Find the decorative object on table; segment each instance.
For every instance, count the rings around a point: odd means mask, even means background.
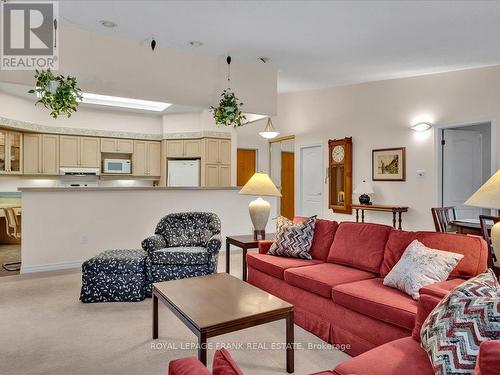
[[[353,204],[352,208],[356,210],[356,222],[359,222],[360,217],[359,212],[361,210],[361,222],[365,222],[365,211],[387,212],[391,212],[393,215],[393,222],[392,220],[393,227],[402,230],[402,213],[407,212],[410,207],[402,206],[381,205],[375,204],[370,205],[362,204]],[[396,220],[396,215],[398,215],[398,220]]]
[[[354,194],[359,194],[359,200],[360,204],[368,205],[372,205],[372,202],[370,202],[370,194],[374,194],[374,192],[373,188],[371,184],[365,180],[364,180],[359,184],[354,191]]]
[[[400,290],[411,296],[413,299],[418,300],[420,288],[438,282],[445,281],[458,263],[464,256],[461,254],[428,248],[417,240],[413,240],[408,246],[400,259],[387,275],[384,279],[383,284]]]
[[[242,112],[240,107],[244,105],[235,95],[229,86],[227,89],[223,90],[218,107],[211,107],[211,111],[213,112],[214,119],[217,125],[231,126],[236,127],[242,126],[247,117]],[[231,58],[229,55],[226,60],[228,67],[228,87],[230,84],[230,68]]]
[[[162,218],[155,228],[155,234],[142,241],[142,248],[149,253],[152,283],[157,282],[210,274],[217,271],[217,260],[222,241],[220,236],[221,226],[220,220],[216,214],[207,212],[187,212],[169,214]],[[148,291],[150,294],[150,284]]]
[[[421,340],[422,348],[427,351],[430,360],[436,374],[474,374],[480,346],[483,342],[500,339],[500,303],[499,286],[493,272],[489,271],[465,282],[449,293],[434,309],[423,323],[421,331]]]
[[[294,223],[290,220],[282,216],[277,218],[276,237],[276,241],[271,246],[267,253],[268,255],[272,255],[286,257],[306,259],[312,259],[310,252],[312,246],[316,221],[316,216],[311,217],[299,223]]]
[[[352,137],[347,137],[342,139],[333,139],[328,141],[329,149],[329,162],[328,166],[329,182],[329,207],[336,213],[352,214]]]
[[[82,94],[81,89],[77,86],[77,82],[75,77],[59,75],[54,75],[49,68],[48,70],[36,70],[35,78],[36,80],[35,88],[28,91],[29,93],[37,95],[38,99],[35,105],[39,103],[43,104],[44,107],[51,110],[50,114],[53,118],[57,118],[61,115],[66,115],[67,117],[71,117],[72,113],[77,111],[78,105],[82,98]]]
[[[266,126],[263,132],[259,132],[259,135],[263,137],[263,138],[270,139],[276,138],[280,133],[276,131],[273,125],[271,118],[268,118]]]
[[[392,148],[372,150],[372,181],[405,181],[406,175],[406,166],[405,147],[401,147],[399,148]]]
[[[464,204],[471,206],[500,210],[500,170],[496,170],[498,171],[480,187]],[[496,259],[500,259],[500,221],[499,223],[495,223],[491,229],[491,238],[492,246],[496,255]]]
[[[249,204],[249,212],[254,228],[254,239],[265,239],[265,229],[268,221],[271,205],[260,196],[270,196],[281,197],[281,194],[267,174],[260,172],[256,172],[242,188],[239,193],[243,195],[251,195],[258,196],[258,198]]]

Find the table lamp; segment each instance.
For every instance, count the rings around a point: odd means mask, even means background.
[[[265,239],[265,229],[270,213],[270,203],[260,197],[263,196],[276,196],[281,197],[281,194],[267,174],[260,172],[256,172],[242,188],[239,193],[243,195],[251,195],[258,196],[258,198],[249,204],[249,211],[254,230],[254,239],[258,240],[261,235],[261,239]]]
[[[369,205],[371,205],[370,198],[369,194],[374,194],[373,188],[371,184],[370,183],[363,180],[356,188],[353,193],[356,194],[360,194],[359,199],[360,204]]]
[[[500,209],[500,170],[496,170],[498,171],[472,195],[464,204],[466,205],[492,209]],[[500,221],[499,223],[494,224],[491,230],[491,239],[493,248],[497,259],[500,259]]]

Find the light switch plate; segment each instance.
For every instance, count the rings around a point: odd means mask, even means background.
[[[424,177],[426,172],[425,170],[417,170],[416,173],[417,177]]]

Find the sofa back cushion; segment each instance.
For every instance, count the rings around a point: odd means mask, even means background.
[[[220,234],[221,228],[220,220],[216,214],[205,212],[185,212],[183,213],[176,213],[167,215],[160,220],[155,230],[155,234],[162,235],[165,239],[168,247],[206,246],[209,239],[216,234]]]
[[[482,238],[475,236],[433,232],[414,232],[395,230],[391,230],[388,241],[385,246],[384,257],[380,270],[381,277],[385,277],[399,260],[407,247],[414,240],[418,240],[429,248],[462,254],[464,256],[452,272],[450,278],[458,277],[469,278],[477,275],[483,272],[487,269],[487,257],[488,251],[486,242]]]
[[[380,270],[380,265],[383,259],[385,245],[392,228],[385,225],[366,223],[344,222],[339,224],[331,247],[327,259],[328,262],[336,263],[345,265],[372,272],[378,274]]]
[[[242,371],[226,349],[223,348],[216,351],[214,355],[212,370],[213,375],[244,375]]]
[[[335,235],[336,231],[338,227],[338,222],[324,219],[317,219],[315,226],[313,241],[310,253],[313,259],[325,261],[327,257]],[[293,220],[294,223],[298,223],[303,221],[307,219],[307,217],[296,216]]]

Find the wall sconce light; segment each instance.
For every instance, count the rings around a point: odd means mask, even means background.
[[[428,130],[432,128],[432,124],[431,124],[427,122],[421,122],[411,126],[411,129],[417,132],[423,132]]]

